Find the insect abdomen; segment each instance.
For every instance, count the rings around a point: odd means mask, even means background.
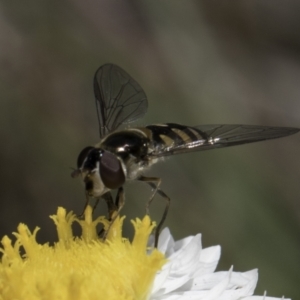
[[[180,145],[184,146],[185,144],[194,142],[201,143],[201,141],[205,142],[207,140],[205,134],[199,130],[192,127],[182,125],[174,123],[167,123],[165,124],[158,124],[146,126],[147,129],[151,131],[151,138],[154,147],[157,151],[161,151],[163,149],[167,149],[171,150],[175,146],[180,146]]]

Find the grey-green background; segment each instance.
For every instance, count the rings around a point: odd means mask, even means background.
[[[39,241],[56,240],[55,229],[47,215],[53,214],[59,205],[80,214],[84,201],[83,187],[78,180],[71,179],[70,174],[81,148],[98,143],[98,131],[92,84],[94,72],[103,63],[111,62],[119,65],[135,78],[145,90],[149,100],[148,114],[138,125],[163,122],[175,122],[191,125],[222,123],[268,125],[300,127],[300,2],[295,0],[178,1],[157,1],[73,0],[67,1],[49,0],[29,1],[1,0],[0,5],[0,141],[1,186],[0,235],[10,234],[21,220],[31,227],[40,226]],[[267,290],[269,295],[298,298],[300,291],[300,164],[299,160],[300,134],[287,138],[249,145],[172,157],[151,169],[147,174],[163,178],[162,188],[173,200],[166,224],[177,239],[201,232],[204,247],[218,244],[222,245],[222,255],[218,270],[228,270],[232,264],[237,272],[259,267],[259,282],[257,294]],[[128,218],[143,216],[145,204],[150,195],[149,187],[140,183],[126,185],[127,201],[124,211]],[[152,207],[152,218],[159,220],[164,204],[158,196]],[[97,211],[98,215],[106,210],[103,205]],[[126,234],[132,231],[129,225]]]

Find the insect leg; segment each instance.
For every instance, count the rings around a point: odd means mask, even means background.
[[[110,222],[113,214],[117,209],[114,203],[113,198],[111,192],[108,192],[104,194],[100,197],[104,199],[107,205],[108,209],[108,219]],[[99,232],[98,235],[102,237],[105,231],[103,227]],[[99,200],[100,198],[97,199],[99,203]]]
[[[109,210],[109,217],[110,223],[107,229],[104,233],[102,238],[105,240],[110,229],[112,225],[118,216],[125,203],[125,200],[124,191],[123,187],[120,187],[117,194],[115,204],[113,202],[112,197],[110,192],[109,192],[111,200],[110,204],[112,203],[114,209],[110,211],[110,207]],[[107,192],[105,195],[108,194]]]
[[[88,192],[85,193],[86,197],[86,202],[84,206],[84,208],[82,212],[82,213],[77,216],[78,218],[82,218],[87,207],[89,203],[89,197]]]
[[[98,205],[101,198],[103,198],[106,202],[108,207],[108,211],[109,219],[110,221],[111,216],[116,209],[115,205],[114,204],[112,196],[110,192],[108,192],[106,193],[100,197],[96,198],[96,201],[93,207],[92,213],[93,211],[93,214],[95,210]]]
[[[90,196],[89,198],[88,192],[85,193],[86,197],[86,202],[84,206],[84,208],[82,212],[78,217],[79,218],[83,217],[85,211],[89,203]],[[99,203],[101,197],[98,197],[96,200],[96,201],[93,207],[92,212],[94,212],[96,208]],[[107,203],[110,201],[104,197],[106,195],[101,196],[104,198]],[[111,201],[113,205],[113,201],[111,199]],[[109,204],[108,205],[108,207],[110,207]],[[106,193],[107,194],[110,192]]]
[[[161,219],[155,230],[155,242],[154,246],[157,247],[158,243],[159,234],[162,226],[167,216],[169,207],[170,205],[170,199],[159,187],[161,183],[161,179],[160,178],[152,177],[147,177],[141,176],[137,179],[144,182],[145,182],[150,185],[153,189],[154,190],[152,195],[146,205],[146,212],[149,216],[149,209],[150,205],[152,202],[156,193],[157,193],[166,200],[166,206]]]
[[[112,217],[114,212],[117,211],[117,207],[114,203],[113,198],[111,192],[109,192],[105,193],[105,194],[101,196],[105,201],[107,203],[108,211],[108,220],[111,220]]]

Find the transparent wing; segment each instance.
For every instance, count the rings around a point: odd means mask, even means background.
[[[105,64],[96,71],[94,78],[94,89],[99,126],[100,136],[102,138],[108,133],[113,131],[121,125],[125,123],[129,123],[143,116],[147,110],[148,104],[146,96],[143,90],[137,82],[121,68],[112,64]]]
[[[296,128],[280,127],[255,126],[251,125],[203,125],[192,127],[185,126],[177,124],[167,124],[163,125],[152,125],[148,126],[157,142],[154,146],[154,151],[149,155],[152,156],[159,157],[188,152],[213,149],[232,146],[278,138],[290,135],[296,133],[300,130]]]

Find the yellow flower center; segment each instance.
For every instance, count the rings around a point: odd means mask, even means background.
[[[37,244],[36,238],[37,228],[31,233],[26,225],[22,224],[18,225],[18,233],[14,233],[17,239],[14,245],[8,237],[4,236],[1,242],[4,248],[0,250],[3,254],[0,266],[0,299],[73,299],[148,299],[156,273],[166,261],[162,253],[155,249],[147,254],[147,242],[154,226],[148,216],[141,220],[132,221],[135,229],[135,235],[131,243],[126,239],[122,237],[122,228],[124,217],[118,217],[110,229],[105,242],[99,239],[96,227],[98,223],[103,223],[106,229],[109,223],[103,216],[92,221],[92,210],[89,206],[86,211],[84,220],[78,220],[72,212],[67,214],[63,208],[58,208],[57,214],[51,217],[56,225],[59,241],[53,246]],[[82,236],[78,238],[73,237],[72,224],[75,220],[82,226]],[[24,249],[25,254],[20,256],[20,246]]]

